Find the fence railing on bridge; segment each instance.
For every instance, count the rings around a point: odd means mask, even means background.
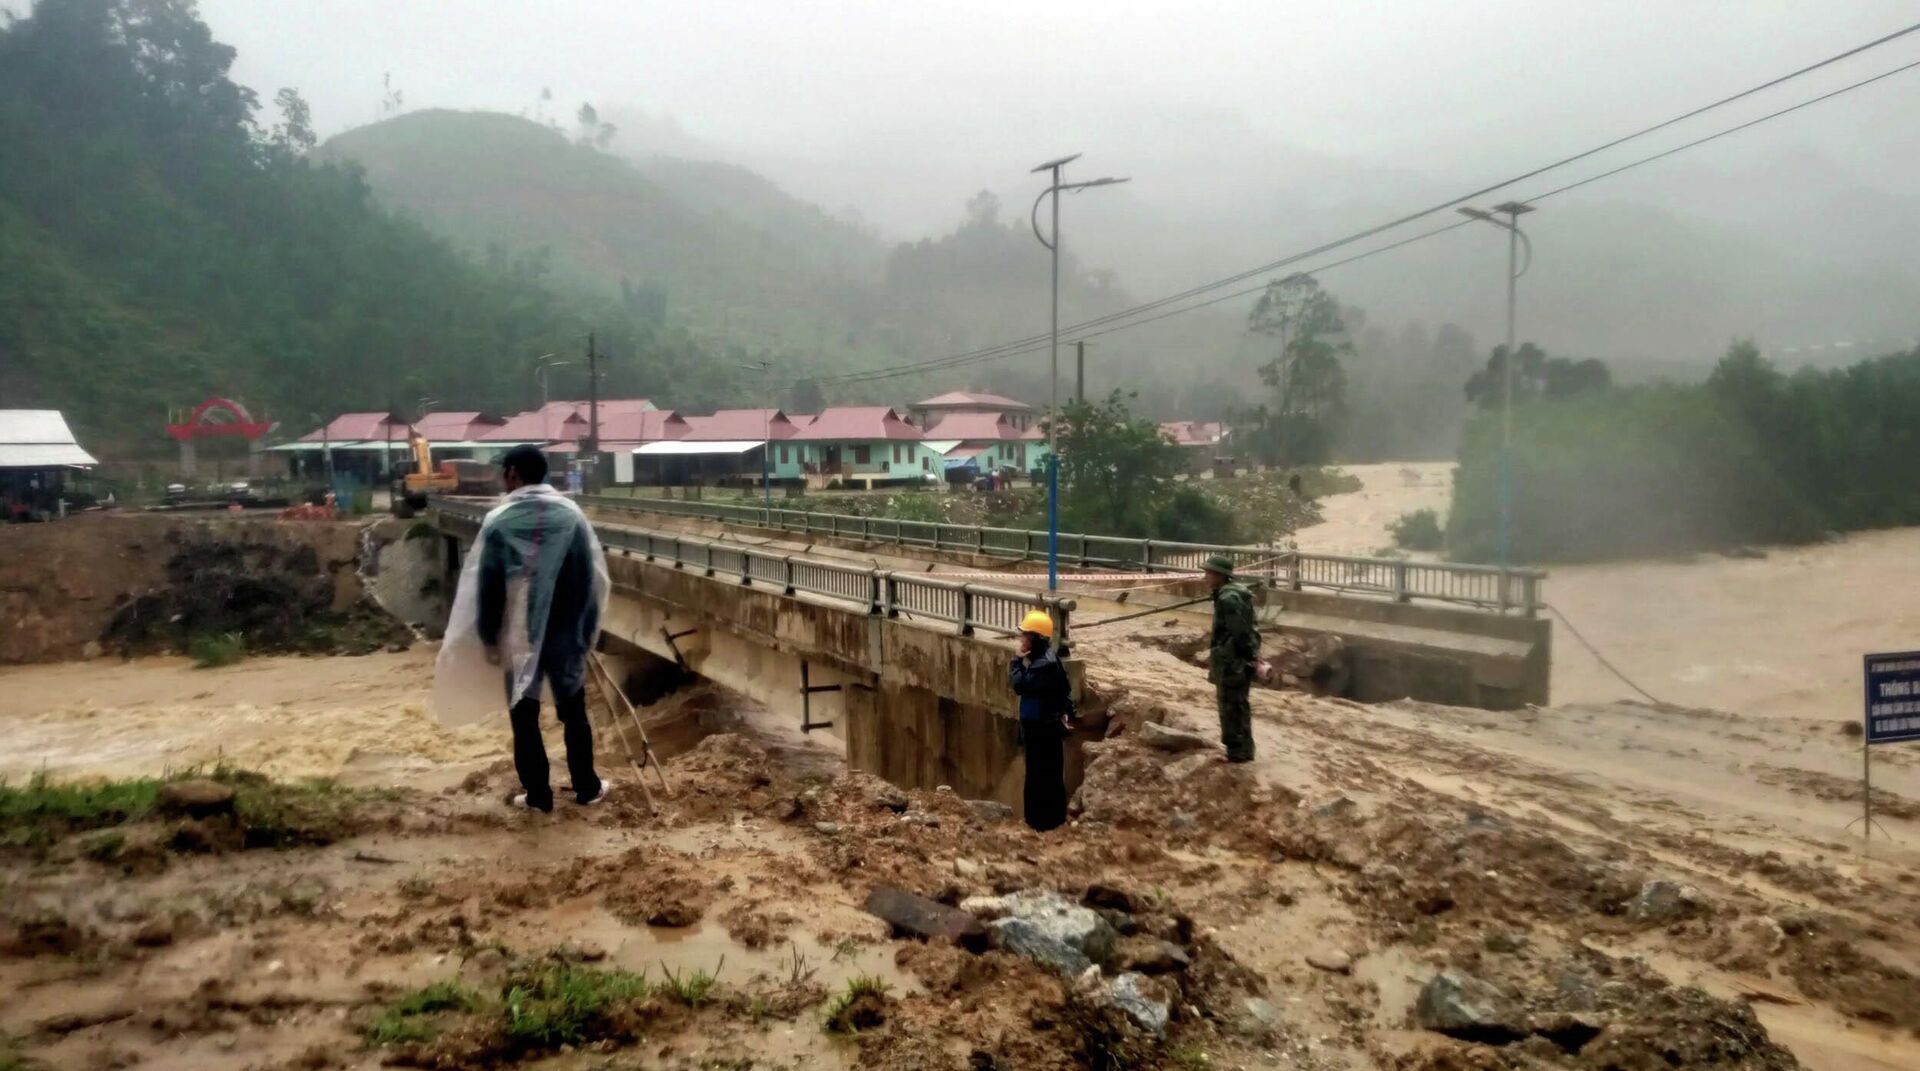
[[[744,585],[791,595],[805,593],[864,605],[869,613],[949,623],[965,636],[978,631],[1009,635],[1018,631],[1018,622],[1027,611],[1037,607],[1050,612],[1063,636],[1075,601],[1069,598],[862,567],[632,527],[595,524],[595,530],[605,548],[717,577],[734,577]],[[476,533],[489,507],[473,502],[438,500],[434,503],[444,517],[457,519]]]
[[[1148,572],[1197,572],[1207,557],[1221,553],[1233,559],[1237,570],[1270,578],[1275,585],[1289,590],[1318,590],[1411,602],[1434,602],[1492,612],[1536,615],[1542,605],[1543,570],[1326,554],[1252,546],[1214,545],[1060,532],[1057,553],[1062,565]],[[696,518],[763,529],[1027,560],[1044,559],[1047,549],[1046,531],[892,519],[697,501],[583,495],[580,504],[599,510]]]

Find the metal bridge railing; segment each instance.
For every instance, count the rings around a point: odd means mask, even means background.
[[[759,550],[677,534],[631,527],[595,524],[595,530],[605,548],[716,578],[734,578],[741,584],[790,596],[803,593],[864,605],[868,613],[936,621],[953,625],[962,636],[980,632],[1007,635],[1017,632],[1019,619],[1031,608],[1045,609],[1055,620],[1057,635],[1065,636],[1074,599],[896,572]],[[476,536],[489,506],[478,503],[442,499],[434,502],[446,525]]]
[[[1211,545],[1061,532],[1058,537],[1058,557],[1063,565],[1157,572],[1198,571],[1207,557],[1223,553],[1251,574],[1270,576],[1276,586],[1291,590],[1319,590],[1389,599],[1398,602],[1432,602],[1491,612],[1536,616],[1542,606],[1544,570],[1273,550],[1256,546]],[[1033,559],[1046,556],[1046,531],[901,520],[684,500],[582,496],[581,505],[605,511],[687,517],[793,533],[855,539],[865,542]]]

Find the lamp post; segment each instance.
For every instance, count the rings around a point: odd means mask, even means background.
[[[1030,217],[1035,237],[1051,252],[1050,382],[1048,434],[1048,590],[1056,590],[1058,581],[1058,470],[1057,429],[1059,421],[1059,343],[1060,193],[1126,182],[1127,178],[1106,177],[1078,183],[1063,183],[1064,166],[1080,157],[1078,153],[1044,163],[1032,169],[1031,173],[1050,172],[1050,185],[1036,198]],[[1048,234],[1042,234],[1038,218],[1040,207],[1048,198],[1052,199],[1052,225]]]
[[[770,486],[771,466],[771,418],[775,411],[772,402],[772,388],[767,377],[770,371],[770,361],[765,359],[755,362],[743,362],[738,367],[759,371],[762,376],[762,382],[767,384],[767,407],[763,412],[764,421],[763,428],[762,472],[763,480],[763,505],[766,510],[771,511],[772,507]]]
[[[1516,321],[1517,280],[1530,267],[1533,256],[1530,240],[1517,225],[1517,216],[1535,210],[1530,206],[1517,200],[1497,205],[1490,211],[1464,206],[1457,209],[1462,215],[1500,227],[1509,233],[1509,250],[1505,358],[1503,362],[1501,459],[1498,507],[1498,535],[1499,563],[1503,568],[1511,565],[1514,486],[1512,430],[1516,358]],[[1523,244],[1526,252],[1525,265],[1520,262],[1519,253]]]
[[[549,401],[547,373],[551,368],[570,365],[570,361],[555,360],[556,353],[546,353],[534,359],[534,377],[541,390],[541,407],[543,439],[551,440],[550,427],[550,418],[547,412],[547,406]]]

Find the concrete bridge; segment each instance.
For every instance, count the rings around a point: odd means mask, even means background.
[[[1180,582],[1178,574],[1194,575],[1207,557],[1220,553],[1235,561],[1237,570],[1267,581],[1260,597],[1262,625],[1291,635],[1338,637],[1350,669],[1349,697],[1371,702],[1407,698],[1499,710],[1550,702],[1551,622],[1541,616],[1546,575],[1541,569],[1328,554],[1255,546],[1215,545],[1070,533],[1059,535],[1062,587],[1098,617],[1201,593],[1199,580]],[[761,539],[803,553],[887,554],[903,566],[914,561],[955,564],[995,572],[995,582],[1015,589],[1044,590],[1045,531],[863,517],[693,500],[591,496],[580,501],[595,516],[699,535]],[[1115,599],[1100,595],[1101,577],[1117,574],[1176,575]]]
[[[844,741],[849,765],[911,788],[948,785],[963,796],[1020,805],[1020,769],[1007,667],[1018,619],[1036,606],[1050,613],[1062,638],[1070,627],[1073,599],[885,570],[629,525],[596,522],[614,588],[601,642],[608,653],[646,667],[664,660],[752,699],[809,730],[828,729]],[[485,506],[455,501],[437,502],[432,521],[445,536],[450,577],[479,530]],[[1078,687],[1083,668],[1070,660],[1068,669]]]

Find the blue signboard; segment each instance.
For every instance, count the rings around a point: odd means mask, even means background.
[[[1920,651],[1865,655],[1865,739],[1868,744],[1884,743],[1920,739]]]

